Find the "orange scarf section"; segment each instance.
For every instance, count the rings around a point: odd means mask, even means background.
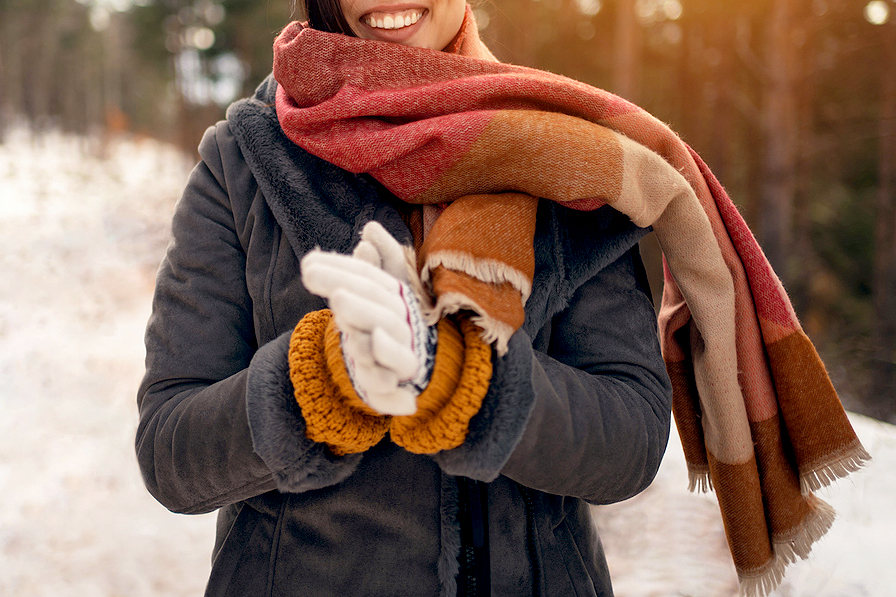
[[[487,341],[502,353],[510,336],[521,326],[534,272],[533,236],[538,198],[552,200],[583,211],[609,204],[641,227],[652,226],[665,256],[666,277],[659,320],[664,357],[674,388],[674,412],[689,466],[692,488],[713,488],[719,500],[731,550],[744,594],[767,594],[780,581],[785,565],[806,554],[831,525],[834,513],[811,492],[857,468],[869,458],[854,433],[817,353],[801,328],[785,292],[736,208],[703,162],[671,130],[643,110],[607,92],[550,73],[497,63],[480,41],[469,8],[464,26],[453,43],[456,54],[357,39],[289,25],[275,42],[278,117],[286,135],[304,149],[348,171],[371,174],[400,199],[419,206],[451,202],[435,222],[418,254],[420,273],[435,297],[434,319],[461,310],[471,310]]]

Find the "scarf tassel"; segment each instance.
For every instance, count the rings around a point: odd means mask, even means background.
[[[748,597],[763,597],[773,592],[783,580],[787,566],[808,557],[814,543],[826,534],[834,522],[836,515],[834,509],[824,501],[811,497],[812,514],[799,526],[786,535],[776,535],[772,541],[773,556],[765,566],[758,570],[737,570],[741,595]]]
[[[708,493],[712,491],[713,487],[711,477],[708,468],[695,468],[689,467],[688,472],[689,480],[688,491],[695,493]]]
[[[868,452],[857,442],[834,460],[807,471],[801,471],[800,478],[801,493],[807,495],[822,488],[830,485],[835,481],[861,469],[871,458]]]
[[[813,469],[800,472],[800,487],[802,495],[808,496],[819,490],[832,484],[836,481],[860,470],[871,460],[871,455],[859,444],[851,447],[834,461],[820,465]],[[694,493],[708,493],[713,491],[713,484],[708,467],[699,465],[688,465],[688,491]]]
[[[493,345],[498,356],[503,356],[507,353],[510,339],[516,328],[490,316],[481,306],[470,300],[468,296],[462,293],[445,292],[440,294],[434,308],[423,312],[428,324],[432,325],[443,317],[463,311],[469,311],[469,320],[480,328],[480,337],[485,344]]]
[[[488,284],[496,284],[509,283],[520,295],[523,306],[531,293],[533,272],[525,273],[499,260],[479,258],[471,254],[457,251],[440,251],[427,256],[426,262],[420,274],[421,279],[424,284],[430,281],[432,271],[441,266],[456,272],[462,273]]]

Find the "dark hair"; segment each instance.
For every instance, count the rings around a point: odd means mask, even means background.
[[[354,37],[356,36],[345,18],[341,8],[339,0],[302,0],[310,28],[332,33],[339,33]]]

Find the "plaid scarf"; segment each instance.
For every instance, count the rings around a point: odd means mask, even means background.
[[[548,199],[580,211],[611,205],[642,227],[652,226],[664,254],[665,284],[659,320],[663,356],[674,387],[673,409],[689,468],[691,489],[715,489],[743,593],[765,595],[779,583],[786,565],[807,553],[833,522],[833,510],[811,492],[860,467],[869,458],[854,433],[820,359],[799,324],[786,293],[738,211],[702,160],[664,124],[633,104],[607,92],[546,72],[498,63],[479,40],[469,7],[466,22],[446,53],[328,34],[291,23],[275,41],[274,75],[279,84],[275,107],[284,133],[305,150],[353,173],[368,173],[399,198],[411,204],[451,204],[438,216],[419,253],[419,269],[435,298],[433,318],[462,309],[472,311],[486,338],[501,355],[511,334],[521,326],[534,272],[533,239],[538,198]]]

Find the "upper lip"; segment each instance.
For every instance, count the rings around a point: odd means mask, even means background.
[[[396,13],[414,10],[418,11],[422,13],[425,12],[425,8],[416,4],[398,4],[394,5],[382,5],[376,6],[366,11],[361,16],[361,20],[375,13]]]
[[[403,13],[407,14],[410,13],[416,14],[418,20],[427,12],[425,8],[417,4],[399,4],[395,5],[379,5],[370,9],[361,15],[359,19],[361,22],[369,26],[373,26],[373,23],[369,22],[374,20],[374,15],[378,16],[376,20],[381,20],[385,17]]]
[[[424,7],[415,3],[403,3],[399,4],[387,4],[374,6],[364,13],[365,16],[375,12],[398,12],[415,9],[423,11]]]

